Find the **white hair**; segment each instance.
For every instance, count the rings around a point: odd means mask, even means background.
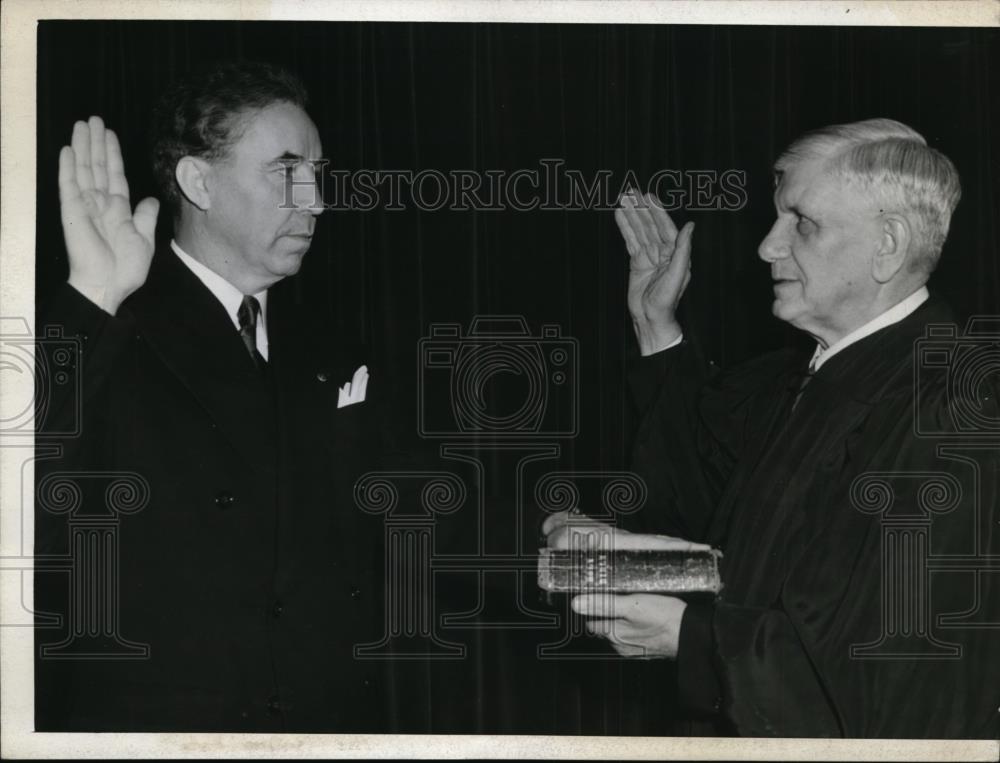
[[[925,139],[913,129],[895,120],[881,118],[825,127],[806,133],[791,144],[775,163],[774,170],[778,176],[789,166],[803,159],[827,158],[833,171],[866,190],[884,210],[906,214],[915,228],[916,255],[910,265],[911,272],[922,271],[929,274],[936,266],[949,229],[951,216],[961,197],[959,176],[952,162],[940,152],[928,146]]]

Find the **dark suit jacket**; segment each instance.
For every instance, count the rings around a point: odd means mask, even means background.
[[[960,410],[974,410],[987,422],[999,419],[996,379],[971,370],[972,352],[988,346],[989,339],[934,340],[934,358],[919,353],[928,325],[952,323],[951,312],[933,297],[905,319],[847,347],[819,369],[792,410],[809,356],[783,351],[759,358],[727,374],[708,375],[691,343],[643,359],[632,382],[645,416],[636,441],[634,467],[648,482],[653,529],[721,547],[724,590],[715,605],[689,605],[681,625],[678,673],[683,700],[708,713],[717,712],[724,728],[749,736],[996,737],[1000,689],[982,677],[1000,663],[1000,644],[995,629],[1000,617],[999,576],[986,572],[986,555],[998,553],[997,519],[1000,470],[996,449],[957,425]],[[939,560],[965,558],[967,567],[929,573],[921,552]]]
[[[64,455],[38,464],[39,487],[47,476],[72,471],[83,492],[82,505],[68,515],[48,512],[41,494],[36,517],[36,554],[67,555],[70,523],[107,510],[107,472],[136,472],[148,486],[148,506],[118,519],[117,607],[105,600],[100,611],[117,612],[120,639],[150,646],[147,659],[36,659],[36,726],[39,730],[312,731],[378,731],[386,692],[380,665],[352,659],[353,644],[378,640],[382,634],[382,518],[361,513],[351,496],[358,475],[377,466],[382,434],[379,373],[363,352],[340,342],[300,311],[284,282],[271,289],[268,308],[270,360],[267,374],[258,373],[221,304],[169,249],[156,255],[147,281],[112,318],[67,285],[55,296],[41,324],[61,326],[66,336],[81,338],[83,355],[69,362],[80,370],[83,418],[80,437],[57,439]],[[37,572],[36,610],[69,615],[69,577],[65,572]],[[337,409],[338,389],[365,362],[372,374],[366,402]],[[72,402],[65,393],[48,401],[49,425],[72,414]],[[69,616],[62,629],[37,630],[38,646],[66,639],[66,627],[82,618]]]

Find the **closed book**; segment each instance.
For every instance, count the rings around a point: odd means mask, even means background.
[[[697,594],[718,594],[722,587],[718,561],[722,553],[713,549],[685,550],[557,550],[540,549],[538,565],[538,583],[541,588],[550,593],[585,593],[589,592],[634,593],[642,592],[678,595]]]

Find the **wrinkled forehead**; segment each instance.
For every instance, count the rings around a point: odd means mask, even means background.
[[[233,116],[230,137],[230,146],[234,153],[276,157],[285,154],[293,154],[309,159],[318,159],[323,154],[317,126],[302,108],[289,102],[276,102],[261,108],[246,109]]]
[[[774,168],[774,202],[779,208],[842,196],[848,192],[846,178],[837,170],[835,159],[831,154],[815,156],[795,157],[776,164]]]
[[[810,152],[806,153],[783,154],[775,163],[772,169],[775,188],[782,186],[791,186],[815,182],[827,175],[835,175],[834,156],[831,152],[816,153]]]

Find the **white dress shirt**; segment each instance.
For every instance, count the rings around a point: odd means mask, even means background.
[[[926,287],[922,287],[891,308],[834,343],[825,350],[818,344],[810,363],[811,370],[816,371],[832,357],[849,346],[866,337],[882,329],[899,322],[908,316],[929,298],[929,293]]]
[[[906,298],[878,316],[840,339],[825,350],[818,344],[810,362],[810,372],[815,372],[832,357],[849,346],[881,329],[899,322],[908,316],[929,298],[929,293],[926,286],[922,287]],[[671,349],[683,341],[683,334],[662,349]]]
[[[175,240],[171,240],[171,247],[179,258],[211,292],[224,307],[237,331],[240,327],[238,314],[244,295],[237,288],[203,264],[194,259],[179,246]],[[262,357],[268,360],[268,341],[266,325],[267,305],[267,289],[253,295],[261,306],[256,325],[256,346]]]

